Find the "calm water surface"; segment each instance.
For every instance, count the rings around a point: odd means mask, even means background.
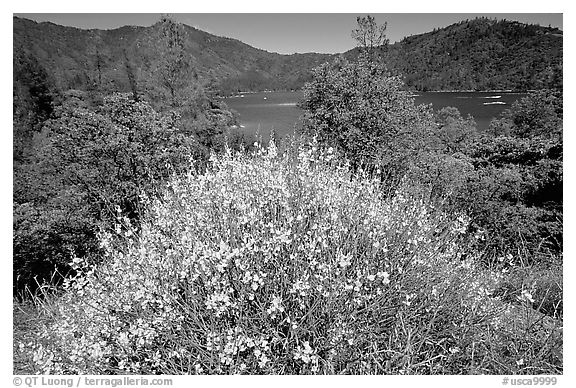
[[[301,125],[300,116],[302,112],[295,104],[304,97],[301,91],[295,92],[266,92],[242,94],[224,99],[228,106],[240,113],[240,119],[243,131],[250,134],[261,135],[264,140],[269,139],[269,134],[273,130],[278,139],[299,129]],[[435,110],[448,106],[455,106],[465,116],[469,114],[473,116],[479,129],[486,129],[492,119],[511,106],[513,102],[525,96],[527,93],[499,92],[419,92],[414,94],[415,102],[419,104],[431,104]]]

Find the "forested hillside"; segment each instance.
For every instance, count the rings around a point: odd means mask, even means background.
[[[159,24],[149,27],[127,26],[112,30],[84,30],[47,23],[39,23],[14,17],[14,46],[16,52],[24,52],[34,57],[45,69],[49,69],[55,86],[62,90],[73,88],[82,89],[97,87],[112,91],[128,91],[130,87],[127,75],[127,63],[134,69],[137,82],[148,79],[160,57],[153,38],[159,29]],[[310,69],[329,59],[330,55],[312,53],[308,54],[282,55],[257,49],[234,39],[215,36],[183,24],[184,49],[191,58],[197,76],[208,85],[215,86],[224,91],[242,90],[281,89],[299,88],[309,79]]]
[[[498,21],[487,19],[475,19],[462,22],[424,34],[412,36],[385,48],[387,52],[384,57],[388,67],[404,76],[407,87],[419,90],[467,90],[510,89],[521,90],[562,87],[562,30],[508,21]],[[41,67],[47,70],[56,87],[63,91],[71,88],[82,89],[97,87],[111,91],[128,91],[130,87],[126,68],[133,68],[135,82],[143,82],[154,69],[159,56],[152,37],[158,29],[158,24],[150,27],[127,26],[112,30],[84,30],[47,23],[36,23],[27,19],[14,18],[14,45],[16,52],[23,52],[35,58]],[[311,70],[322,63],[333,60],[338,54],[331,55],[314,53],[283,55],[254,48],[235,39],[215,36],[189,26],[184,26],[184,49],[193,59],[193,65],[199,79],[211,88],[225,94],[248,90],[298,89],[311,79]],[[343,54],[348,57],[355,57],[358,51],[354,49]]]
[[[424,34],[407,37],[400,42],[391,46],[387,57],[390,66],[404,75],[407,86],[421,91],[434,90],[485,90],[504,89],[521,90],[562,87],[562,31],[555,28],[544,27],[503,20],[499,21],[482,18],[468,20]]]

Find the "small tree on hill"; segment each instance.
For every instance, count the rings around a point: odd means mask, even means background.
[[[379,26],[376,22],[374,17],[368,15],[365,17],[357,16],[357,28],[352,31],[352,38],[356,40],[358,47],[363,51],[368,52],[372,55],[374,55],[375,49],[381,48],[389,43],[389,41],[386,36],[387,22]]]
[[[206,157],[211,148],[219,148],[224,139],[227,128],[235,123],[235,119],[224,104],[210,98],[199,77],[191,54],[188,45],[188,27],[165,16],[157,24],[152,38],[149,43],[153,48],[154,55],[159,56],[152,61],[155,65],[150,69],[147,85],[146,97],[151,101],[155,109],[161,112],[173,112],[179,117],[178,126],[197,138],[204,149]]]
[[[207,100],[204,91],[199,82],[197,73],[194,67],[190,53],[186,49],[186,35],[185,26],[163,15],[157,26],[153,39],[153,45],[158,57],[150,75],[149,88],[149,93],[155,105],[162,110],[170,110],[177,111],[183,119],[195,119],[202,109]]]

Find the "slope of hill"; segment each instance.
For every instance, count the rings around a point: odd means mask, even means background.
[[[112,30],[83,30],[75,28],[59,26],[52,23],[38,23],[25,19],[14,17],[14,53],[21,51],[36,58],[41,65],[49,72],[54,85],[60,90],[98,86],[105,89],[118,90],[128,90],[128,81],[126,73],[126,61],[138,70],[138,78],[145,79],[148,71],[154,68],[153,64],[158,58],[158,53],[155,47],[155,38],[158,32],[158,25],[147,27],[127,26]],[[200,79],[227,89],[235,88],[264,89],[285,89],[301,87],[309,75],[309,70],[323,62],[330,59],[330,55],[312,53],[308,54],[282,55],[254,48],[237,40],[212,35],[189,26],[185,26],[185,49],[190,56]]]
[[[562,86],[562,30],[508,21],[498,21],[481,18],[459,23],[427,33],[409,37],[388,47],[384,56],[390,68],[405,76],[407,87],[418,90],[466,90],[507,89],[523,90]],[[97,88],[104,90],[129,90],[127,66],[135,67],[138,79],[146,79],[159,57],[155,44],[158,25],[147,27],[127,26],[112,30],[84,30],[47,23],[38,23],[15,16],[13,38],[15,55],[21,52],[36,59],[47,72],[57,90]],[[338,56],[314,53],[286,55],[272,53],[252,47],[237,40],[213,35],[185,25],[185,47],[192,60],[199,78],[224,94],[240,90],[299,89],[310,77],[311,69]],[[344,55],[353,57],[357,50],[351,50]]]
[[[545,27],[504,20],[498,21],[482,18],[465,21],[427,33],[408,37],[398,43],[391,46],[387,56],[390,66],[406,76],[406,82],[408,86],[418,90],[472,90],[507,89],[521,90],[547,88],[557,88],[562,86],[562,31],[555,28]]]

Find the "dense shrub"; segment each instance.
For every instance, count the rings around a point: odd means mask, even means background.
[[[490,126],[490,132],[496,135],[510,135],[519,138],[533,138],[540,137],[558,140],[558,135],[562,136],[563,116],[563,101],[562,92],[557,90],[540,90],[531,92],[528,96],[517,101],[513,104],[511,108],[504,111],[500,118],[493,120]]]
[[[107,254],[106,262],[91,267],[79,258],[72,261],[80,273],[67,281],[63,295],[49,298],[43,305],[50,319],[32,345],[21,345],[22,351],[30,356],[38,373],[104,374],[289,373],[543,373],[560,370],[561,361],[554,359],[559,330],[530,321],[530,330],[522,331],[522,316],[532,317],[530,311],[507,313],[499,300],[490,297],[502,274],[479,268],[466,244],[468,218],[462,214],[448,215],[431,205],[428,190],[407,181],[392,196],[384,197],[380,181],[359,170],[352,172],[332,148],[321,149],[314,143],[281,155],[272,142],[267,150],[260,148],[255,155],[230,153],[212,158],[208,172],[172,179],[161,198],[152,202],[138,235],[129,229],[119,231],[126,241],[120,246],[111,234],[103,234],[100,241]],[[523,347],[513,347],[522,334]],[[498,349],[508,345],[507,353]]]
[[[318,137],[321,142],[341,150],[353,163],[379,166],[396,177],[401,176],[411,162],[425,147],[429,140],[432,115],[429,107],[415,105],[414,101],[404,89],[400,78],[392,75],[380,62],[372,60],[370,52],[363,52],[355,63],[342,58],[331,64],[325,64],[313,70],[313,79],[304,86],[304,97],[300,105],[304,110],[305,132]]]
[[[434,121],[436,125],[432,127],[433,134],[431,142],[433,143],[432,149],[436,150],[448,155],[461,154],[466,154],[478,138],[478,132],[476,128],[476,123],[472,116],[468,115],[465,119],[456,107],[444,107],[434,112]]]
[[[532,92],[526,97],[516,102],[497,119],[493,120],[488,133],[478,137],[468,153],[478,172],[486,177],[478,182],[476,192],[482,194],[471,201],[471,211],[482,211],[487,214],[482,223],[500,238],[498,250],[508,249],[513,252],[525,251],[535,261],[539,261],[546,257],[562,255],[562,229],[563,145],[562,134],[563,130],[562,95],[555,91],[543,91]]]
[[[177,116],[157,114],[147,103],[133,101],[127,94],[117,94],[104,98],[102,105],[93,110],[83,99],[85,93],[73,92],[44,127],[42,140],[38,142],[34,157],[29,163],[17,166],[14,193],[14,268],[15,292],[35,285],[34,276],[41,281],[50,277],[56,268],[65,274],[69,269],[68,263],[73,254],[84,255],[98,253],[96,235],[100,227],[112,227],[116,221],[117,208],[137,224],[140,214],[140,194],[150,194],[180,166],[189,165],[190,157],[200,152],[198,142],[193,134],[176,128]]]

